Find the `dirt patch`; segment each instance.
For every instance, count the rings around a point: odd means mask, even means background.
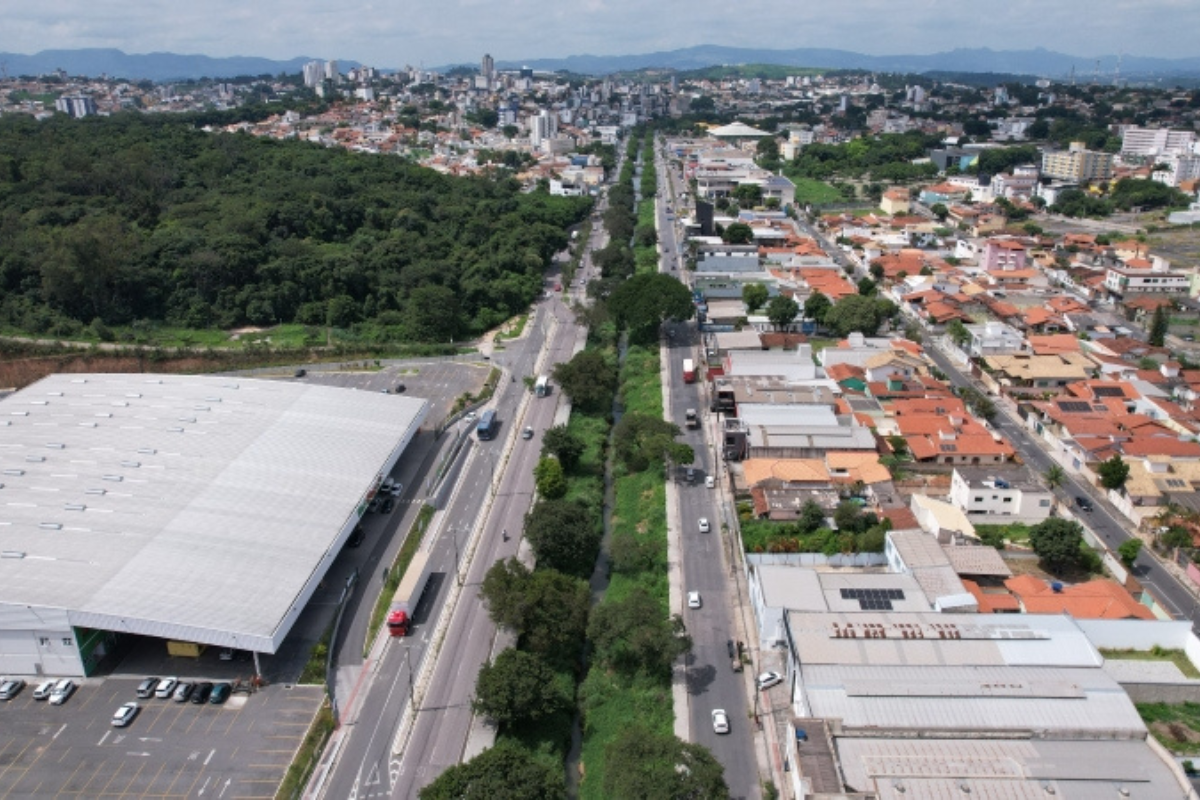
[[[227,359],[209,358],[197,355],[167,358],[96,353],[27,358],[0,362],[0,387],[23,388],[49,375],[56,373],[85,373],[94,372],[117,373],[167,373],[190,374],[228,370],[250,365],[240,365]]]
[[[1200,743],[1200,732],[1192,729],[1180,722],[1174,721],[1169,722],[1155,721],[1147,727],[1162,741],[1175,743],[1179,745],[1195,745]]]

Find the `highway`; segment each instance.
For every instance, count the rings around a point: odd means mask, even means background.
[[[1124,517],[1112,508],[1101,491],[1081,481],[1068,470],[1064,469],[1065,479],[1061,487],[1055,490],[1058,499],[1068,506],[1074,506],[1076,497],[1086,496],[1092,499],[1096,510],[1089,512],[1075,511],[1084,523],[1115,553],[1120,543],[1132,537]],[[1196,623],[1197,596],[1181,584],[1154,556],[1143,551],[1134,562],[1133,573],[1171,614],[1180,619],[1191,619],[1194,631],[1200,632]],[[1055,463],[1042,444],[1038,443],[1021,422],[1012,415],[1005,403],[996,402],[998,413],[990,423],[1008,439],[1026,464],[1042,476]],[[926,352],[937,366],[947,375],[952,385],[959,387],[972,386],[986,393],[982,385],[967,376],[933,345],[926,347]]]
[[[662,350],[670,383],[670,407],[665,410],[667,418],[685,430],[681,441],[691,445],[696,453],[694,483],[687,483],[682,469],[677,473],[678,520],[681,525],[683,592],[700,591],[702,608],[684,610],[684,619],[695,646],[687,659],[688,713],[692,740],[708,748],[725,768],[725,778],[733,798],[759,798],[760,778],[754,751],[754,723],[750,720],[747,690],[757,659],[752,651],[752,664],[742,673],[733,673],[726,643],[736,639],[733,615],[736,594],[740,588],[733,578],[725,543],[735,534],[724,530],[723,522],[733,509],[721,509],[718,489],[705,486],[705,477],[712,474],[718,483],[723,479],[713,445],[706,438],[706,426],[690,430],[685,427],[685,411],[690,408],[707,419],[708,402],[699,383],[687,384],[683,382],[682,361],[690,356],[700,364],[701,342],[695,321],[669,325],[670,337]],[[673,221],[666,218],[665,206],[678,210],[677,196],[665,162],[658,155],[659,185],[671,188],[658,206],[660,243],[664,253],[664,263],[680,258]],[[713,731],[711,710],[725,708],[730,721],[731,733],[720,736]],[[699,519],[707,518],[712,529],[707,534],[699,531]]]
[[[531,314],[525,335],[493,353],[491,361],[516,380],[502,380],[492,405],[502,425],[495,440],[480,443],[471,432],[458,469],[447,479],[456,482],[431,546],[431,581],[417,610],[414,636],[386,641],[377,660],[370,660],[353,694],[342,701],[348,709],[332,772],[326,778],[321,795],[330,798],[411,797],[447,767],[460,762],[472,720],[469,704],[479,666],[490,657],[496,631],[477,596],[483,575],[496,560],[515,555],[533,491],[532,471],[540,450],[542,432],[551,426],[561,395],[556,391],[546,398],[535,398],[521,379],[533,374],[542,348],[549,339],[549,353],[543,371],[548,372],[553,362],[570,359],[579,331],[562,295],[552,292]],[[429,654],[431,635],[456,579],[456,563],[462,567],[463,585],[423,694],[401,757],[392,756],[396,733],[410,708],[414,677]],[[528,425],[536,432],[531,440],[522,439],[519,431]],[[480,519],[496,480],[490,513]],[[365,590],[373,596],[379,585]],[[502,539],[504,529],[510,534],[507,542]]]

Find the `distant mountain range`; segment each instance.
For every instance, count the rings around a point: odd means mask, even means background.
[[[567,70],[577,74],[600,75],[645,69],[695,70],[713,66],[743,64],[769,64],[830,69],[860,69],[901,73],[958,72],[1025,74],[1061,80],[1074,72],[1079,82],[1090,80],[1097,72],[1104,83],[1113,80],[1119,56],[1081,57],[1041,49],[1000,51],[987,48],[961,49],[927,55],[869,55],[843,50],[811,48],[776,50],[705,45],[638,55],[610,56],[577,55],[564,58],[497,62],[499,69],[527,67],[542,71]],[[46,74],[61,68],[72,76],[98,77],[102,75],[130,80],[163,81],[301,72],[304,63],[313,59],[305,57],[281,60],[252,57],[215,57],[166,53],[128,54],[116,49],[45,50],[33,55],[0,53],[0,66],[9,76]],[[1120,76],[1124,79],[1150,79],[1200,75],[1200,57],[1173,59],[1126,55],[1120,57]],[[343,68],[359,65],[357,61],[338,60]]]
[[[777,50],[700,45],[696,47],[638,55],[616,56],[581,55],[558,59],[544,59],[519,62],[497,62],[497,66],[509,69],[523,66],[546,71],[566,70],[583,74],[606,74],[650,68],[686,71],[721,65],[766,64],[833,69],[861,69],[884,72],[916,73],[937,72],[964,72],[1026,74],[1056,79],[1068,76],[1073,68],[1079,82],[1089,81],[1098,70],[1102,81],[1112,81],[1119,56],[1080,57],[1042,49],[999,51],[988,48],[963,48],[927,55],[869,55],[843,50],[812,48]],[[1172,59],[1126,55],[1120,56],[1120,75],[1122,79],[1182,75],[1200,75],[1200,57]]]

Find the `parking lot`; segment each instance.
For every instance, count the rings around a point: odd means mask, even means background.
[[[136,698],[137,678],[87,679],[64,705],[55,707],[33,699],[33,686],[27,686],[14,700],[0,703],[0,800],[15,798],[236,798],[272,798],[323,697],[321,686],[269,686],[252,695],[234,694],[224,705],[177,703],[169,700]],[[112,728],[111,717],[122,702],[137,700],[142,709],[127,728]]]

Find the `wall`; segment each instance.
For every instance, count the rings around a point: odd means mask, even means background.
[[[1079,620],[1074,622],[1096,648],[1147,650],[1157,646],[1169,649],[1184,649],[1193,663],[1200,664],[1200,640],[1190,633],[1190,621],[1100,620]]]

